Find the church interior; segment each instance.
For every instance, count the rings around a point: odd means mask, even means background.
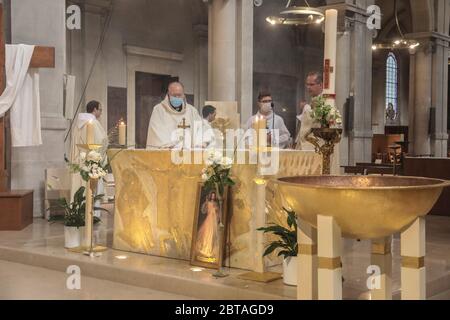
[[[0,127],[0,300],[373,300],[450,300],[450,0],[11,0],[0,0],[0,54],[1,68]]]

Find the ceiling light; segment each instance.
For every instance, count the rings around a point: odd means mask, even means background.
[[[394,0],[394,7],[395,19],[397,30],[400,36],[400,38],[399,39],[395,39],[392,43],[383,43],[373,44],[375,45],[371,48],[374,50],[378,49],[414,49],[420,45],[420,43],[415,40],[411,39],[405,39],[404,35],[401,29],[398,17],[397,2],[397,0]],[[374,46],[377,47],[374,49]]]
[[[281,11],[278,16],[270,16],[266,18],[266,21],[273,25],[300,25],[319,24],[324,21],[325,17],[323,11],[316,8],[310,7],[307,0],[304,1],[307,6],[299,6],[291,5],[292,0],[288,0],[285,10]]]

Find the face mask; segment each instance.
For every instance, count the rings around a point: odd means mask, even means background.
[[[170,98],[170,102],[173,107],[177,108],[183,105],[184,100],[182,98],[174,97],[171,96]]]
[[[262,103],[261,106],[261,112],[266,113],[268,113],[273,110],[272,109],[271,103]]]

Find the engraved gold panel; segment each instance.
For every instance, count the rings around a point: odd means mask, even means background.
[[[114,249],[180,259],[189,260],[198,183],[201,182],[201,170],[205,168],[203,164],[186,164],[176,165],[171,160],[171,152],[160,150],[111,150],[107,153],[110,158],[116,185],[116,194],[114,230]],[[230,266],[238,268],[253,270],[255,255],[252,251],[257,227],[254,222],[257,169],[256,164],[237,164],[233,167],[232,174],[236,184],[231,193],[231,226],[230,230],[231,246],[231,255]],[[312,174],[321,173],[321,158],[312,152],[290,151],[280,151],[280,169],[277,176]],[[273,221],[280,221],[280,205],[270,207],[268,220]]]

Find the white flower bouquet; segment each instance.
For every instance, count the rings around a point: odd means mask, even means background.
[[[327,104],[325,99],[322,95],[313,100],[313,109],[311,112],[311,116],[315,123],[320,125],[320,127],[325,128],[342,128],[342,116],[337,108]]]
[[[88,153],[84,152],[80,153],[80,164],[69,164],[73,172],[79,172],[84,181],[89,181],[89,179],[100,179],[107,175],[108,171],[107,166],[102,164],[104,160],[103,156],[97,151],[91,151]]]
[[[204,182],[205,188],[209,190],[217,190],[219,194],[219,197],[222,197],[226,186],[232,186],[236,183],[230,178],[230,172],[232,167],[233,161],[232,159],[223,156],[221,152],[215,151],[211,151],[208,158],[206,162],[207,166],[202,171],[202,179]]]

